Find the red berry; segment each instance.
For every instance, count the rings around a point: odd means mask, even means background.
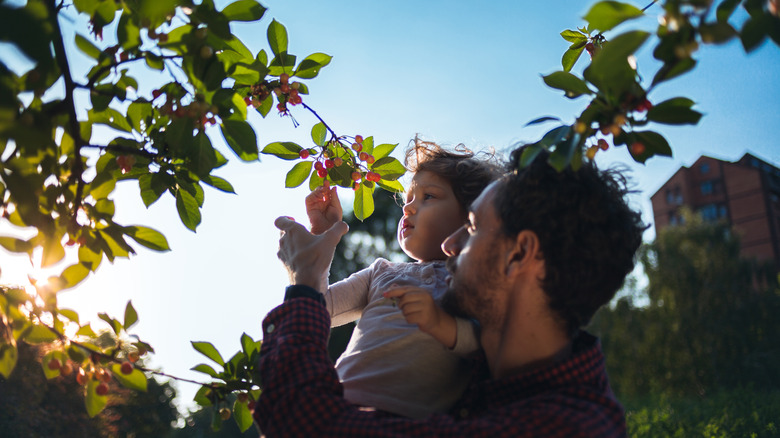
[[[339,157],[335,157],[333,160],[334,165],[337,167],[341,166],[343,163],[343,159]]]
[[[280,75],[280,82],[283,84],[287,84],[289,80],[289,75],[286,73],[284,73]]]
[[[355,171],[350,174],[352,181],[359,181],[362,177],[361,173],[356,171]]]
[[[318,168],[317,173],[320,178],[325,178],[327,175],[327,171],[324,169],[319,169]]]
[[[62,365],[59,359],[53,358],[48,362],[47,367],[51,370],[59,370],[62,366]]]
[[[105,382],[101,382],[96,388],[95,392],[96,390],[97,395],[101,396],[105,396],[108,392],[109,390],[108,386]]]
[[[635,156],[642,155],[645,151],[646,149],[644,144],[640,142],[634,142],[631,146],[631,154]]]
[[[282,93],[289,93],[290,89],[288,84],[284,83],[280,85],[280,90],[281,88]]]
[[[334,167],[334,163],[333,160],[329,159],[326,159],[324,165],[325,163],[325,168],[329,169]]]
[[[250,96],[246,96],[244,99],[245,102],[247,106],[251,105],[252,103],[252,97]]]
[[[372,172],[368,172],[366,176],[366,179],[370,181],[375,182],[379,181],[381,178],[381,177],[378,173]]]
[[[317,160],[314,164],[314,169],[318,171],[324,169],[324,166],[322,162],[318,161]]]
[[[364,152],[360,152],[359,155],[359,159],[362,161],[366,161],[368,156],[368,154]]]
[[[359,143],[355,143],[351,146],[354,151],[359,152],[362,150],[362,145]]]
[[[302,159],[304,159],[308,158],[310,154],[308,150],[306,149],[302,149],[299,153],[299,157]]]
[[[65,362],[60,369],[61,374],[64,376],[69,376],[73,371],[73,367],[69,362]]]
[[[132,373],[134,369],[134,368],[131,362],[127,361],[121,364],[121,368],[120,369],[122,373],[123,374],[128,375]]]
[[[111,380],[111,376],[106,370],[101,368],[96,373],[97,379],[105,383],[109,382]]]
[[[286,111],[286,107],[285,103],[281,102],[277,105],[277,108],[279,112],[284,112]]]
[[[85,371],[81,368],[79,368],[76,378],[77,383],[81,385],[85,385],[87,382],[87,377]]]
[[[157,99],[162,93],[162,91],[158,89],[154,89],[152,93],[153,99]]]
[[[610,147],[609,146],[608,142],[604,139],[599,139],[598,142],[598,147],[602,150],[606,150]]]
[[[362,144],[364,139],[363,138],[361,135],[356,135],[355,138],[355,142],[359,144]]]
[[[129,352],[127,356],[129,362],[134,363],[138,361],[140,357],[138,352]]]
[[[375,161],[375,157],[372,155],[368,154],[365,160],[368,164],[373,164]]]

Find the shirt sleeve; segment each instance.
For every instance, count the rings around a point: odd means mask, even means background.
[[[324,296],[327,308],[331,316],[331,323],[333,327],[340,326],[354,321],[360,318],[363,310],[368,304],[369,287],[370,287],[373,269],[376,263],[370,266],[349,276],[349,277],[329,286],[323,296]]]
[[[457,330],[456,335],[456,342],[451,351],[460,356],[466,356],[476,351],[480,348],[479,339],[479,325],[474,320],[463,318],[455,317]]]

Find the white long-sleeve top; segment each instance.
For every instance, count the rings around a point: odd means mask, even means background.
[[[457,338],[455,346],[451,351],[429,335],[420,331],[416,325],[407,323],[400,309],[381,295],[393,285],[415,285],[429,290],[437,302],[448,288],[445,279],[448,274],[443,261],[408,263],[396,263],[380,258],[370,266],[330,286],[324,296],[332,318],[332,327],[359,320],[346,349],[335,365],[344,387],[345,398],[354,404],[371,407],[414,418],[422,418],[434,412],[446,412],[458,399],[468,383],[469,371],[466,360],[462,356],[477,350],[479,345],[474,323],[457,317]]]

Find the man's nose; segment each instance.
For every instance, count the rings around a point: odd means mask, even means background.
[[[451,257],[459,254],[462,248],[462,245],[465,238],[466,234],[465,226],[459,228],[455,232],[445,239],[441,246],[444,253],[449,257]]]

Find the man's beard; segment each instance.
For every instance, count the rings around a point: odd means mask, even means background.
[[[446,266],[452,277],[448,289],[441,298],[440,305],[449,314],[456,317],[481,319],[485,317],[485,311],[490,312],[492,304],[488,291],[494,287],[497,277],[492,270],[496,269],[498,254],[489,254],[489,260],[483,260],[477,270],[476,278],[471,282],[457,281],[456,274],[456,261],[457,256],[451,257],[446,261]]]

